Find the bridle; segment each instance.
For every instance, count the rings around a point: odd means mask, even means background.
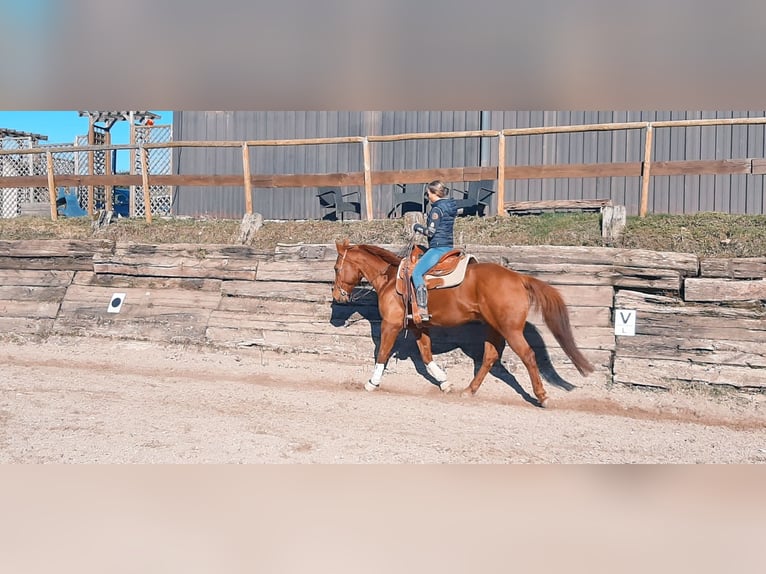
[[[340,265],[335,271],[335,278],[334,287],[338,289],[339,293],[344,297],[350,298],[350,293],[340,286],[340,272],[341,272],[349,249],[346,249],[343,254]]]
[[[349,299],[349,301],[353,301],[351,295],[353,292],[353,287],[349,287],[352,293],[348,291],[341,285],[340,276],[348,251],[355,246],[352,246],[345,250],[341,258],[340,264],[335,271],[335,275],[334,288],[337,288],[341,296]],[[377,276],[368,282],[372,285],[377,278],[385,274],[392,265],[391,263],[388,263]],[[363,295],[364,296],[370,294],[368,292]]]

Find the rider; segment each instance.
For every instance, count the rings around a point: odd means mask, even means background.
[[[446,197],[448,189],[440,180],[434,180],[425,187],[425,192],[431,207],[425,226],[417,222],[413,227],[413,231],[422,234],[428,238],[428,249],[418,261],[412,272],[412,281],[416,291],[416,300],[419,307],[422,319],[428,321],[430,317],[427,307],[427,288],[425,282],[424,275],[438,262],[440,258],[454,247],[454,221],[457,214],[457,205],[454,199]]]

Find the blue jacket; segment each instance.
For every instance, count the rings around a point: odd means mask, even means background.
[[[433,203],[426,222],[426,235],[428,238],[429,248],[434,247],[448,247],[452,248],[454,245],[454,223],[457,212],[457,205],[455,200],[450,198],[442,198]]]

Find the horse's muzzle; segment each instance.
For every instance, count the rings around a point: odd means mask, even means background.
[[[334,287],[332,293],[334,301],[338,303],[348,303],[350,300],[350,294],[342,288],[338,287]]]

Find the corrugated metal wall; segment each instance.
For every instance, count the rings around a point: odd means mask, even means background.
[[[334,111],[258,112],[182,112],[174,112],[174,137],[175,141],[286,139],[463,130],[478,129],[479,112],[350,112]],[[364,170],[361,144],[315,145],[267,147],[250,147],[251,174],[281,174],[359,172]],[[410,169],[478,165],[478,137],[470,140],[450,140],[383,142],[372,145],[372,169]],[[244,212],[243,187],[178,187],[174,201],[174,212],[179,215],[207,215],[213,217],[240,217]],[[321,219],[323,212],[316,197],[317,188],[254,188],[253,209],[268,219]],[[240,148],[180,148],[175,151],[174,163],[179,174],[242,174],[242,157]],[[373,211],[376,218],[384,218],[391,208],[396,186],[388,185],[375,187]],[[362,187],[343,187],[343,193],[357,192],[362,200],[364,213],[364,191]]]
[[[708,211],[754,214],[766,214],[764,198],[764,175],[688,175],[684,176],[655,176],[651,177],[649,212],[675,214]],[[643,160],[644,130],[618,130],[613,132],[592,132],[510,137],[506,139],[506,165],[532,165],[568,163],[637,162]],[[652,161],[764,158],[765,126],[761,125],[671,128],[655,128]],[[638,214],[641,184],[640,177],[528,180],[509,181],[506,185],[506,201],[594,198],[611,198],[615,203],[626,205],[629,214]],[[622,122],[766,116],[764,111],[738,112],[587,112],[560,111],[556,112],[492,112],[490,129],[500,130],[504,128]],[[492,158],[497,157],[497,144],[494,140],[492,147]]]
[[[174,140],[244,140],[352,136],[525,127],[677,119],[762,117],[766,111],[737,112],[495,111],[486,113],[484,126],[480,111],[347,112],[337,111],[300,111],[292,112],[174,112]],[[757,175],[652,176],[649,211],[653,213],[694,213],[700,211],[758,214],[766,213],[763,176]],[[506,165],[525,165],[642,161],[644,130],[622,130],[613,132],[593,132],[510,137],[506,139]],[[655,128],[653,161],[764,158],[765,126]],[[481,138],[372,143],[373,170],[386,170],[478,166],[481,161]],[[360,144],[331,145],[251,148],[251,170],[253,174],[362,172],[363,164]],[[530,180],[507,181],[506,200],[608,198],[627,207],[629,215],[638,213],[641,182],[639,177]],[[239,218],[244,211],[243,188],[180,187],[175,195],[175,214]],[[318,219],[323,216],[314,189],[289,189],[254,189],[254,210],[268,219]],[[179,174],[242,174],[240,149],[188,149],[176,150],[175,165]],[[394,186],[375,186],[373,211],[375,218],[384,218],[392,206]],[[486,138],[489,143],[489,165],[497,165],[497,138]],[[364,200],[363,188],[343,188],[344,192],[357,191]],[[453,187],[463,188],[459,181]]]

